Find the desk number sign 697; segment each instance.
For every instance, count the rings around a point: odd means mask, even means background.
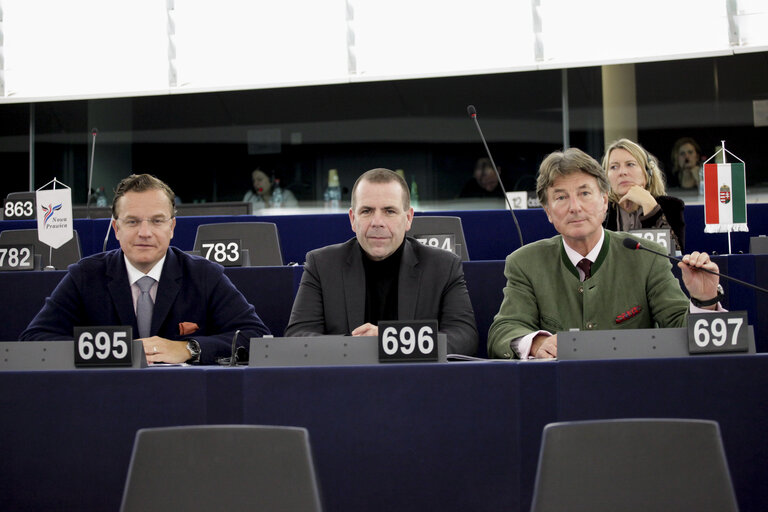
[[[746,352],[749,348],[749,342],[747,330],[747,311],[733,311],[731,312],[705,313],[689,315],[688,326],[689,353],[694,354],[728,352]]]

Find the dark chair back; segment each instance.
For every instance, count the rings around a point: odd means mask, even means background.
[[[232,512],[243,511],[321,511],[321,506],[307,431],[303,428],[289,427],[234,425],[214,426],[197,426],[141,429],[137,433],[121,506],[121,512],[166,512],[172,510],[210,512],[216,510]]]
[[[414,216],[411,227],[407,235],[417,239],[437,241],[443,235],[453,235],[455,247],[454,252],[459,255],[462,261],[468,261],[470,260],[463,229],[460,217],[448,216]]]
[[[622,512],[660,510],[673,511],[725,512],[738,510],[717,422],[701,420],[671,419],[615,419],[609,420],[557,423],[547,425],[544,429],[531,512],[563,511]]]
[[[39,241],[37,229],[17,229],[15,230],[5,230],[0,232],[0,244],[30,244],[34,245],[34,253],[40,256],[41,268],[51,265],[57,270],[66,270],[69,264],[78,262],[82,257],[80,241],[79,236],[77,231],[73,231],[73,238],[58,248],[51,250],[50,246]]]
[[[215,240],[236,239],[240,240],[242,249],[248,250],[248,262],[246,266],[283,266],[283,261],[277,227],[275,223],[255,222],[234,222],[228,223],[202,224],[198,226],[194,244],[193,251],[198,251],[202,254],[202,242],[206,240]]]

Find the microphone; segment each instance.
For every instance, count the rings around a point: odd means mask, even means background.
[[[231,350],[231,355],[230,359],[229,364],[230,367],[235,366],[237,360],[236,353],[237,348],[236,345],[237,340],[240,334],[240,329],[238,329],[233,336]]]
[[[219,358],[217,361],[218,364],[227,366],[232,367],[236,366],[237,360],[237,353],[238,347],[236,346],[238,338],[240,335],[241,330],[239,329],[235,331],[232,339],[231,348],[231,355],[229,358],[225,357]]]
[[[624,247],[634,250],[641,249],[677,262],[682,262],[682,259],[660,252],[648,248],[642,245],[634,239],[628,237],[623,239],[623,243]],[[695,268],[698,270],[706,272],[735,282],[762,292],[768,293],[768,289],[763,288],[736,278],[728,276],[724,274],[704,268]]]
[[[112,220],[116,220],[111,217],[110,216],[110,220],[108,224],[108,228],[104,239],[102,248],[102,252],[105,252],[111,228]]]
[[[90,217],[88,210],[91,201],[92,179],[93,168],[95,151],[95,143],[98,132],[97,128],[94,127],[91,132],[92,136],[92,147],[90,165],[88,180],[88,187],[86,207],[87,212],[87,216]]]
[[[500,175],[498,171],[485,138],[478,122],[476,109],[474,105],[469,105],[467,108],[467,112],[475,124],[497,178],[509,210],[512,215],[517,231],[521,247],[525,244],[524,243],[520,227],[512,206],[509,200]]]

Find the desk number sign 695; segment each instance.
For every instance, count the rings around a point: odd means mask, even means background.
[[[132,328],[128,326],[110,326],[82,327],[78,326],[74,328],[75,341],[74,345],[75,367],[97,367],[132,366]]]
[[[438,361],[437,332],[437,320],[428,320],[426,321],[383,321],[378,323],[379,341],[379,362],[415,362]]]

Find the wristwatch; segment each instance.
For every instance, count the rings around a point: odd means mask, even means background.
[[[717,290],[718,294],[714,298],[702,301],[697,299],[693,297],[690,298],[692,304],[697,307],[701,308],[706,306],[710,306],[716,304],[721,301],[724,296],[724,291],[721,285],[718,283]]]
[[[186,347],[190,354],[190,358],[185,362],[190,363],[195,363],[199,362],[200,358],[201,350],[199,343],[193,339],[189,339]]]

